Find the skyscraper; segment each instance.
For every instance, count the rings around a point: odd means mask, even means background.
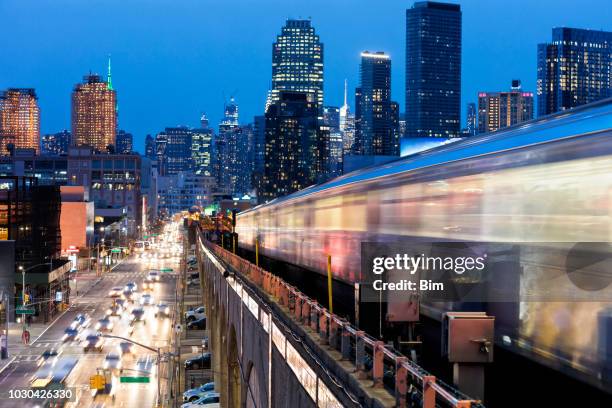
[[[64,130],[54,134],[48,134],[41,137],[41,150],[42,154],[53,155],[62,155],[68,154],[68,150],[71,143],[71,134],[68,130]]]
[[[265,134],[266,138],[265,157],[265,164],[262,195],[257,198],[263,202],[294,192],[315,183],[326,174],[327,160],[325,151],[326,141],[319,128],[318,118],[319,110],[313,94],[308,92],[302,92],[280,91],[279,100],[269,106],[265,116]]]
[[[325,125],[330,127],[330,130],[334,132],[340,132],[340,108],[333,106],[324,106],[323,111],[323,120]]]
[[[612,32],[570,28],[552,28],[552,43],[538,44],[537,93],[538,97],[537,108],[539,116],[549,114],[578,106],[612,96]]]
[[[116,102],[116,91],[112,89],[111,83],[103,81],[99,75],[89,74],[84,77],[83,83],[77,84],[72,92],[72,141],[75,146],[89,145],[99,152],[106,152],[109,145],[115,145],[117,123]]]
[[[9,146],[11,145],[15,148],[31,148],[39,152],[40,134],[40,112],[37,101],[37,97],[34,89],[28,88],[10,88],[4,91],[0,97],[0,155],[5,155],[9,154]]]
[[[149,134],[147,134],[145,140],[145,157],[152,159],[156,159],[156,154],[155,139]]]
[[[280,92],[285,90],[312,93],[318,109],[322,109],[323,105],[323,45],[311,24],[311,20],[300,20],[288,19],[276,41],[273,45],[272,62],[272,89],[267,106],[278,101]]]
[[[405,104],[406,126],[406,137],[458,137],[460,132],[461,51],[461,30],[462,15],[459,5],[426,1],[415,3],[412,8],[406,11],[406,95]]]
[[[239,118],[238,107],[233,97],[231,97],[229,102],[224,105],[224,116],[219,126],[218,136],[215,140],[215,149],[217,162],[215,167],[218,187],[229,193],[234,193],[236,188],[236,182],[239,163],[238,156],[238,146],[241,138],[240,134],[242,130],[239,125],[238,116]]]
[[[128,133],[123,130],[119,130],[116,135],[116,141],[115,152],[118,154],[128,154],[132,153],[133,149],[133,137],[131,133]]]
[[[258,197],[261,196],[263,189],[263,181],[265,165],[265,148],[266,144],[265,125],[265,116],[261,115],[262,116],[255,116],[253,122],[253,162],[254,160],[253,167],[252,185],[256,192]]]
[[[192,145],[191,149],[192,151],[193,169],[195,174],[209,176],[213,176],[212,155],[213,137],[214,137],[212,128],[206,127],[207,128],[194,129],[192,132]]]
[[[182,171],[189,171],[193,169],[192,150],[192,141],[193,133],[191,129],[184,126],[167,128],[156,136],[156,148],[157,158],[159,166],[161,176],[175,175]]]
[[[477,134],[478,130],[478,112],[475,103],[471,102],[467,104],[466,115],[467,116],[466,123],[466,132],[467,136],[473,136]]]
[[[478,133],[484,133],[493,131],[529,120],[533,119],[533,92],[522,92],[520,80],[513,80],[510,91],[502,92],[480,92],[478,95]]]
[[[344,89],[344,102],[340,110],[340,114],[339,123],[343,141],[343,155],[351,152],[354,143],[355,133],[355,115],[351,111],[350,107],[348,103],[348,86],[347,81],[345,78]]]
[[[360,85],[356,100],[356,129],[353,153],[359,155],[370,155],[399,156],[399,146],[398,109],[397,104],[391,101],[391,61],[389,56],[382,52],[371,53],[367,51],[361,54],[360,77]]]

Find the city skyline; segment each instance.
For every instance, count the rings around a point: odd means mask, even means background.
[[[259,7],[241,3],[228,20],[228,6],[206,2],[166,9],[167,2],[160,0],[150,4],[145,13],[134,19],[139,7],[119,5],[96,9],[96,18],[85,19],[91,28],[85,31],[81,23],[67,19],[65,9],[89,15],[82,5],[67,4],[65,8],[55,7],[53,2],[40,2],[34,10],[29,4],[1,4],[0,11],[8,17],[4,30],[10,31],[18,41],[10,41],[0,58],[0,89],[12,87],[31,87],[36,89],[41,109],[41,134],[55,133],[70,127],[70,90],[86,71],[105,73],[108,53],[113,55],[113,84],[118,93],[119,127],[134,134],[135,150],[142,152],[146,133],[154,134],[168,126],[186,125],[196,127],[201,113],[206,112],[215,127],[222,118],[222,102],[234,94],[241,107],[244,124],[251,121],[253,116],[262,114],[270,84],[271,47],[279,30],[289,18],[310,18],[325,48],[325,105],[342,106],[344,78],[348,78],[350,106],[355,106],[352,92],[358,84],[360,52],[364,49],[379,49],[389,54],[395,63],[392,72],[393,93],[403,111],[405,24],[405,10],[413,5],[412,1],[391,4],[373,13],[364,2],[339,1],[320,8],[318,2],[289,4],[270,1]],[[461,122],[465,126],[465,105],[476,100],[478,91],[503,89],[511,78],[522,78],[524,89],[533,92],[536,88],[537,44],[549,41],[551,28],[562,26],[609,30],[610,12],[603,1],[593,0],[577,4],[547,1],[535,3],[521,2],[517,13],[501,4],[473,1],[452,2],[461,5],[463,17],[463,34]],[[159,23],[149,30],[145,25],[165,16],[170,20],[179,16],[188,20],[161,30]],[[35,29],[22,23],[21,14],[34,19],[39,13],[58,17],[45,19]],[[511,23],[520,21],[521,30],[511,34],[494,29],[496,22]],[[235,24],[240,30],[225,30],[223,35],[218,35],[218,25]],[[187,23],[195,18],[205,18],[208,24],[198,26]],[[361,26],[366,16],[373,22],[365,29]],[[107,30],[109,18],[114,21],[113,31]],[[262,24],[243,25],[254,18]],[[355,4],[350,13],[346,12],[348,4]],[[52,30],[44,21],[54,21]],[[43,32],[44,41],[37,43]],[[80,36],[69,35],[75,30]],[[72,47],[64,47],[69,40]]]

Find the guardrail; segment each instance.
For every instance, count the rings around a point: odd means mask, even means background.
[[[330,347],[341,353],[342,359],[354,363],[357,378],[373,380],[373,387],[385,388],[394,396],[398,407],[419,406],[426,408],[441,406],[461,408],[485,408],[479,401],[473,400],[453,387],[441,381],[407,358],[378,340],[351,325],[347,320],[333,314],[297,289],[271,273],[221,247],[201,238],[203,243],[220,258],[283,306],[287,307],[295,319],[303,325],[309,327],[319,335],[319,343]]]

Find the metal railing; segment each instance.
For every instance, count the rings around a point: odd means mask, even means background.
[[[320,344],[327,345],[340,353],[344,361],[351,361],[354,365],[357,378],[372,381],[374,387],[385,388],[394,396],[398,407],[407,407],[420,406],[424,408],[433,408],[439,406],[462,408],[484,408],[480,401],[471,399],[453,387],[444,383],[409,359],[378,340],[351,325],[347,320],[331,313],[321,305],[275,275],[219,246],[207,241],[200,236],[202,243],[225,262],[287,309],[297,322],[318,334]]]

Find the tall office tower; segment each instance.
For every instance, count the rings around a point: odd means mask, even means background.
[[[103,81],[99,75],[91,74],[84,77],[83,83],[77,84],[72,92],[72,143],[77,146],[88,145],[98,152],[106,152],[110,145],[115,145],[117,124],[116,99],[116,91],[112,89],[112,83]]]
[[[206,114],[204,113],[203,112],[200,118],[200,125],[202,129],[206,129],[209,128],[209,121]]]
[[[360,86],[356,95],[356,131],[353,152],[358,155],[399,156],[400,152],[399,145],[399,136],[397,104],[391,101],[391,61],[388,55],[381,52],[370,53],[366,51],[361,54],[360,79]]]
[[[213,128],[208,128],[193,129],[192,134],[192,145],[191,149],[192,153],[193,169],[195,174],[209,176],[213,175],[212,157],[213,137]]]
[[[323,121],[326,126],[329,126],[331,131],[336,132],[340,132],[340,108],[332,106],[323,106]]]
[[[238,106],[235,102],[235,98],[231,97],[229,103],[226,103],[224,109],[224,116],[219,126],[218,136],[215,140],[215,149],[217,162],[215,167],[217,182],[219,189],[230,194],[236,192],[236,186],[237,174],[239,171],[238,145],[241,141],[241,134],[242,130],[238,121]]]
[[[350,107],[348,104],[348,84],[346,79],[345,78],[344,87],[344,102],[342,106],[340,107],[339,112],[339,127],[342,132],[344,132],[345,131],[347,119],[350,113]]]
[[[193,132],[189,127],[179,126],[181,127],[167,128],[156,136],[156,146],[157,158],[159,165],[161,176],[175,175],[182,171],[191,171],[193,167],[192,152],[192,144]]]
[[[552,29],[552,42],[538,45],[537,91],[538,99],[537,104],[538,116],[546,115],[592,102],[612,96],[612,32],[561,27]]]
[[[278,101],[270,105],[265,115],[265,134],[266,138],[264,174],[262,195],[257,198],[262,202],[268,201],[280,196],[284,196],[313,184],[326,175],[327,155],[325,151],[327,142],[324,135],[319,128],[318,118],[319,112],[318,105],[312,93],[285,91],[281,91]]]
[[[426,1],[415,3],[412,8],[406,11],[406,97],[405,101],[406,137],[457,137],[460,133],[461,49],[462,15],[459,5]]]
[[[116,135],[116,141],[115,152],[118,154],[128,154],[132,153],[133,149],[133,135],[124,131],[125,130],[119,130]]]
[[[31,148],[39,152],[40,134],[40,110],[38,106],[35,90],[30,88],[9,88],[0,95],[0,155],[9,155],[9,147],[18,148]]]
[[[255,190],[258,197],[261,196],[263,189],[263,180],[265,165],[265,148],[266,144],[265,127],[265,116],[254,116],[253,127],[253,168],[252,185]]]
[[[289,19],[283,28],[281,34],[277,36],[277,41],[273,44],[272,67],[272,89],[267,106],[278,101],[280,91],[295,91],[311,93],[319,111],[323,106],[323,45],[311,24],[311,20],[297,20]]]
[[[466,126],[466,132],[467,136],[475,136],[478,132],[478,112],[475,103],[471,102],[467,104],[466,117],[467,115]]]
[[[522,92],[520,80],[513,80],[510,91],[500,92],[479,92],[478,97],[478,133],[484,133],[493,131],[529,120],[533,119],[533,92]]]
[[[41,136],[41,150],[42,154],[49,155],[64,155],[68,154],[68,150],[71,143],[71,134],[68,130],[64,130],[54,134],[49,134]]]
[[[145,140],[145,157],[146,157],[153,160],[156,158],[156,152],[155,139],[149,134],[147,134]]]
[[[255,124],[248,124],[241,127],[237,144],[236,161],[237,161],[234,193],[241,197],[252,192],[253,188],[253,181],[252,179],[254,167],[255,141]]]

